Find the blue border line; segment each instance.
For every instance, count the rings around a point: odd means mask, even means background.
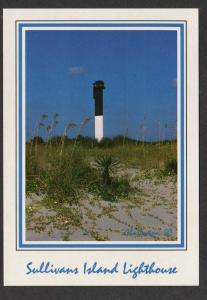
[[[182,28],[184,24],[178,23],[168,24],[170,23],[67,23],[69,24],[65,23],[40,23],[37,24],[33,23],[23,23],[18,25],[21,30],[24,27],[153,27],[178,27]]]
[[[180,161],[181,167],[181,171],[180,175],[181,179],[181,209],[180,213],[181,227],[181,244],[184,245],[184,231],[185,223],[184,225],[185,220],[184,211],[184,204],[185,198],[184,200],[185,193],[184,189],[185,187],[184,182],[185,184],[184,175],[185,177],[184,162],[184,150],[185,152],[184,145],[185,145],[184,140],[184,128],[185,130],[184,117],[185,110],[184,103],[184,33],[183,26],[180,33],[181,35],[181,83],[181,89],[180,93],[181,105],[181,125],[180,140],[181,146],[180,144],[181,150],[181,163]]]
[[[184,114],[185,110],[184,103],[184,23],[171,23],[173,24],[165,23],[117,23],[77,23],[68,24],[64,23],[60,24],[55,23],[40,23],[36,24],[27,23],[17,24],[18,28],[19,45],[18,49],[19,69],[18,80],[19,78],[19,91],[18,95],[19,99],[18,106],[19,119],[18,126],[19,154],[17,158],[19,174],[18,186],[19,190],[18,206],[19,210],[18,235],[19,236],[18,245],[18,249],[38,248],[59,249],[57,248],[70,249],[91,249],[95,248],[104,249],[106,248],[111,249],[122,249],[126,248],[131,249],[142,249],[149,248],[147,249],[180,248],[184,248],[185,244],[185,233],[184,198],[184,185],[185,181],[184,174],[184,127]],[[22,190],[22,29],[25,27],[52,27],[95,27],[99,26],[106,27],[167,27],[180,27],[181,43],[181,55],[180,59],[181,65],[181,89],[180,93],[181,99],[181,130],[180,134],[181,144],[181,185],[180,183],[181,191],[181,216],[180,214],[181,222],[181,244],[24,244],[22,238],[22,229],[23,225],[22,212],[22,201],[23,197]]]
[[[18,181],[19,201],[19,225],[18,227],[19,245],[23,246],[22,237],[22,201],[23,197],[22,190],[22,30],[19,30],[19,45],[18,43],[19,49],[18,55],[19,63],[19,94],[18,92],[19,100],[18,106],[19,120],[18,132],[19,148],[19,155],[17,158],[19,174]]]

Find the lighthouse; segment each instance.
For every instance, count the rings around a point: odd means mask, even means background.
[[[95,103],[95,138],[100,142],[103,137],[103,89],[105,89],[104,82],[101,80],[97,80],[99,81],[94,82],[93,87],[93,96]]]

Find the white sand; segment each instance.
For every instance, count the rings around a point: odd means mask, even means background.
[[[56,224],[53,220],[56,212],[43,207],[41,203],[42,197],[34,195],[27,197],[26,202],[27,207],[32,209],[35,208],[35,212],[28,220],[26,238],[30,241],[50,241],[59,241],[68,240],[72,241],[97,240],[130,240],[134,241],[149,240],[177,240],[177,192],[176,183],[172,180],[168,179],[163,182],[157,182],[148,179],[136,181],[137,170],[129,169],[128,173],[132,186],[137,186],[142,190],[128,199],[121,199],[117,202],[113,203],[98,199],[91,195],[86,195],[84,199],[80,200],[77,206],[70,207],[69,205],[66,205],[67,209],[75,209],[79,212],[80,224],[76,226],[74,224],[70,226],[70,219],[68,228],[57,228]],[[38,223],[42,226],[36,228]],[[67,220],[63,221],[67,224]],[[132,230],[130,234],[128,230]],[[166,228],[168,234],[166,235]]]

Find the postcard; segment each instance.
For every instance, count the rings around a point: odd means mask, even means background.
[[[4,284],[12,286],[44,286],[111,285],[158,286],[199,285],[199,166],[198,63],[198,9],[5,9],[3,14],[4,36],[4,211]]]

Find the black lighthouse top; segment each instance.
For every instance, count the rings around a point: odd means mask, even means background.
[[[93,83],[93,97],[95,101],[95,116],[102,116],[103,114],[103,89],[105,89],[104,82],[101,80],[99,80]]]

